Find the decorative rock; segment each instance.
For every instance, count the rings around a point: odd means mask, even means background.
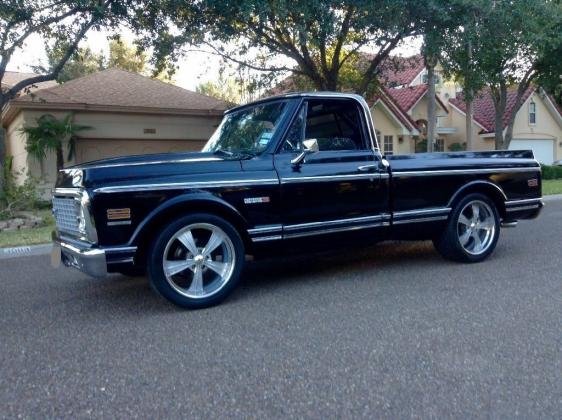
[[[0,221],[0,231],[8,227],[8,222],[6,221]]]
[[[11,219],[9,222],[9,227],[19,228],[20,226],[24,225],[24,220],[20,218],[15,218],[17,219]]]

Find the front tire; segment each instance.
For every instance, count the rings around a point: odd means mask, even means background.
[[[485,260],[494,250],[499,239],[500,221],[498,210],[492,200],[483,194],[470,194],[462,199],[454,208],[447,223],[447,227],[441,235],[433,241],[436,248],[443,257],[454,261],[475,263]]]
[[[234,288],[238,282],[244,262],[244,246],[240,235],[232,225],[223,219],[210,214],[194,214],[177,219],[161,231],[154,243],[148,257],[148,272],[151,285],[164,297],[179,306],[191,309],[203,308],[215,305],[223,301]]]

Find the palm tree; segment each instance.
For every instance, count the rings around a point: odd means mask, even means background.
[[[30,155],[34,156],[38,161],[42,163],[48,152],[54,151],[56,154],[56,163],[57,171],[64,167],[63,145],[66,140],[68,143],[68,148],[67,161],[73,159],[75,152],[75,146],[76,134],[80,131],[91,129],[89,126],[79,125],[72,122],[73,114],[68,114],[64,119],[59,120],[50,114],[45,114],[37,119],[37,125],[32,127],[24,127],[21,131],[27,135],[27,140],[26,149]]]

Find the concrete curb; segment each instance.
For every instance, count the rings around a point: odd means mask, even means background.
[[[555,194],[553,195],[549,195],[543,196],[543,201],[547,202],[549,201],[553,201],[562,200],[562,194]]]
[[[0,259],[6,259],[18,257],[36,256],[41,255],[46,255],[50,254],[52,248],[52,244],[47,244],[25,246],[2,248],[0,248]]]

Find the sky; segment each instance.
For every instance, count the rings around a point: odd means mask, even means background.
[[[218,80],[221,59],[215,55],[210,54],[203,51],[190,51],[176,63],[178,68],[173,77],[173,83],[186,89],[195,90],[196,86],[203,82]],[[24,47],[16,51],[6,70],[17,71],[32,71],[32,67],[37,65],[46,64],[46,54],[43,40],[38,35],[31,35]],[[103,31],[91,31],[79,46],[88,47],[96,53],[101,52],[108,56],[109,43],[108,33]],[[400,45],[393,53],[406,56],[418,53],[420,48],[420,39],[414,39]],[[125,28],[121,30],[121,38],[131,44],[134,38],[132,33]]]

